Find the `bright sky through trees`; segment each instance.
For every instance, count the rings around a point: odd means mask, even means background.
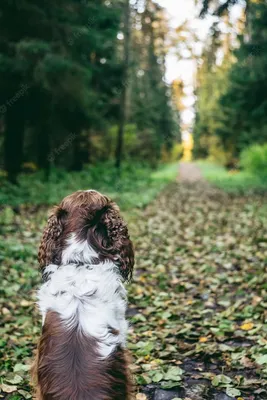
[[[189,26],[195,33],[202,43],[202,46],[195,42],[193,45],[196,51],[200,53],[212,23],[215,21],[215,17],[209,16],[203,19],[198,18],[200,10],[195,4],[195,0],[157,0],[156,2],[166,9],[170,17],[170,23],[172,28],[176,28],[186,21],[189,21]],[[179,60],[172,50],[167,58],[167,69],[166,78],[169,83],[176,79],[180,79],[184,82],[186,98],[183,101],[186,107],[185,111],[182,112],[182,119],[185,125],[192,125],[194,118],[194,107],[195,98],[193,94],[196,69],[196,63],[191,60]],[[231,12],[233,21],[237,19],[240,15],[240,6],[234,6]]]

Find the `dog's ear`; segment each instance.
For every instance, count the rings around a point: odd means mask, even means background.
[[[64,228],[64,222],[67,212],[59,207],[55,207],[52,212],[49,218],[46,226],[44,230],[41,242],[39,248],[38,259],[41,269],[50,264],[60,264],[61,258],[62,249],[60,244],[62,235]]]
[[[127,226],[121,217],[118,206],[114,203],[110,202],[110,203],[97,212],[88,231],[88,242],[98,254],[100,259],[103,258],[112,260],[115,264],[119,266],[120,272],[124,279],[131,279],[134,265],[134,252],[132,243],[129,236]]]

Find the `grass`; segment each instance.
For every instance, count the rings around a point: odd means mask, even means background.
[[[37,172],[33,174],[24,174],[20,176],[18,187],[11,185],[3,178],[1,184],[2,188],[0,196],[0,204],[14,206],[27,205],[51,205],[57,203],[65,196],[77,190],[90,188],[98,190],[106,194],[118,202],[122,209],[128,209],[132,207],[142,207],[148,204],[164,187],[167,184],[175,179],[177,175],[178,163],[163,165],[159,166],[156,171],[147,165],[141,164],[125,164],[119,177],[117,171],[111,163],[104,163],[93,166],[89,166],[80,172],[67,172],[63,170],[56,169],[52,171],[49,181],[44,180],[41,172]]]
[[[198,161],[197,164],[200,168],[205,178],[214,185],[219,188],[229,193],[238,194],[263,193],[267,192],[267,180],[261,177],[245,171],[228,171],[222,166],[205,161]]]

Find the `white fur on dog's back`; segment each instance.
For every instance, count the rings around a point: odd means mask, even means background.
[[[128,325],[125,316],[127,304],[126,292],[120,277],[117,267],[112,262],[106,262],[95,265],[86,265],[78,266],[74,264],[64,265],[59,266],[53,265],[47,266],[44,273],[49,275],[48,281],[43,284],[38,292],[38,302],[43,318],[43,325],[45,322],[46,314],[50,310],[58,313],[67,328],[72,328],[74,323],[85,335],[89,335],[97,339],[99,343],[99,352],[101,357],[108,357],[118,345],[125,346]],[[118,331],[119,335],[112,333],[112,330]]]

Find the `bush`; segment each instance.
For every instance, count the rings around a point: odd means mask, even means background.
[[[267,178],[267,144],[263,145],[253,145],[244,150],[241,154],[240,161],[240,165],[247,171],[254,174],[264,178]]]
[[[198,161],[198,166],[200,167],[204,177],[213,185],[229,193],[236,194],[265,194],[267,191],[267,180],[258,175],[252,173],[248,171],[229,171],[221,165],[216,164],[205,161]]]
[[[134,162],[136,163],[124,162],[120,175],[112,162],[106,162],[87,166],[81,172],[70,172],[60,169],[52,169],[49,181],[45,181],[41,171],[31,174],[22,174],[19,178],[19,186],[15,186],[8,183],[4,177],[0,178],[1,191],[0,194],[0,208],[4,205],[16,206],[25,205],[52,205],[57,203],[65,196],[77,190],[90,188],[98,190],[108,195],[116,201],[124,209],[131,207],[141,207],[149,203],[169,182],[174,181],[177,175],[178,165],[176,164],[159,165],[155,171],[149,164]],[[5,219],[10,216],[5,214]]]

